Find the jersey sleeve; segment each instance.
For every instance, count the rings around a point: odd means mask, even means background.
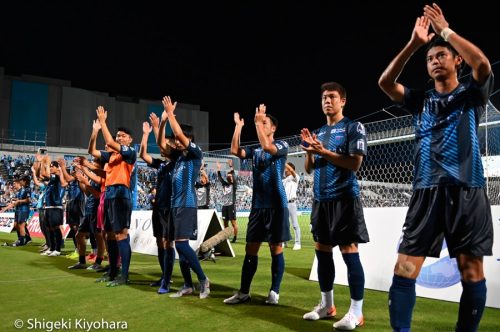
[[[359,122],[352,122],[348,128],[349,132],[348,133],[349,142],[348,149],[349,154],[366,155],[367,151],[367,147],[366,130],[363,124]]]
[[[283,141],[275,141],[272,143],[276,146],[277,150],[275,156],[279,157],[284,156],[286,157],[288,153],[288,149],[289,147],[287,142]]]
[[[108,163],[110,159],[111,153],[106,151],[101,150],[100,152],[101,154],[101,160],[103,164]]]
[[[132,147],[127,146],[125,145],[121,145],[120,152],[124,161],[129,164],[134,164],[136,160],[137,155],[135,149]]]

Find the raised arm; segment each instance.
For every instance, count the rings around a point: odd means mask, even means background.
[[[68,184],[68,183],[62,174],[62,170],[60,165],[59,164],[57,174],[55,175],[58,175],[60,180],[61,185],[62,187],[66,187]]]
[[[418,49],[429,41],[434,35],[434,33],[428,34],[430,21],[425,15],[417,18],[410,40],[390,63],[380,77],[378,83],[383,92],[393,101],[399,103],[403,102],[404,96],[404,86],[397,81],[407,62],[410,58]]]
[[[140,149],[139,154],[140,158],[144,160],[146,163],[150,164],[153,162],[153,158],[148,154],[147,149],[148,139],[150,134],[152,130],[152,128],[147,121],[143,123],[143,133],[141,141]]]
[[[66,167],[66,161],[64,158],[60,158],[59,157],[58,162],[61,167],[62,175],[67,182],[71,182],[75,180],[75,179],[72,175],[67,172]]]
[[[441,9],[437,4],[433,3],[432,6],[428,5],[424,6],[424,17],[429,20],[435,33],[441,35],[445,41],[449,42],[462,57],[467,64],[471,67],[473,79],[480,84],[484,83],[491,72],[491,65],[488,59],[482,51],[478,47],[449,28],[449,25],[445,18]]]
[[[81,190],[88,194],[92,194],[95,198],[100,198],[100,192],[93,187],[88,180],[84,175],[82,171],[78,171],[75,175],[79,183]]]
[[[162,101],[165,111],[167,114],[172,131],[176,138],[184,148],[187,148],[190,142],[190,139],[184,135],[183,131],[174,114],[175,109],[177,104],[177,102],[172,103],[170,96],[165,96]],[[163,114],[162,117],[163,119]]]
[[[244,119],[240,117],[239,113],[235,112],[234,114],[235,128],[232,139],[231,144],[231,153],[236,156],[240,158],[245,158],[246,156],[245,150],[243,150],[240,146],[240,144],[241,132],[244,125]]]
[[[221,172],[221,166],[219,162],[219,161],[216,162],[217,170],[217,175],[219,180],[223,186],[227,186],[231,184],[227,182],[227,181],[223,179]]]
[[[100,106],[99,105],[96,111],[97,117],[97,118],[101,126],[101,129],[105,143],[108,147],[117,152],[120,152],[121,146],[115,140],[115,139],[108,129],[106,121],[107,117],[107,111],[105,111],[104,107]]]
[[[88,149],[88,153],[97,158],[101,158],[101,154],[99,150],[97,150],[96,146],[96,142],[98,133],[101,129],[101,126],[99,121],[94,119],[92,127],[92,132],[90,137]]]
[[[257,136],[261,146],[264,151],[273,155],[277,153],[277,147],[273,143],[271,136],[267,135],[265,127],[265,123],[270,120],[266,115],[266,107],[264,104],[260,104],[256,109],[256,113],[254,118],[254,122],[256,127]]]
[[[31,168],[32,173],[32,177],[34,182],[36,186],[41,187],[43,184],[39,179],[37,175],[37,171],[34,165]]]
[[[168,121],[168,114],[165,109],[162,113],[161,118],[158,135],[156,138],[157,139],[157,143],[159,147],[161,152],[168,156],[169,156],[172,151],[172,150],[166,139],[165,135],[165,131],[166,125]]]

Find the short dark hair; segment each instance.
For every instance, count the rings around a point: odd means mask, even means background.
[[[278,125],[278,121],[277,118],[270,114],[266,113],[266,117],[267,117],[271,120],[271,124],[275,126],[277,129]]]
[[[132,137],[133,137],[132,132],[129,128],[125,127],[118,127],[116,132],[122,131],[123,132],[131,136]]]
[[[459,55],[459,54],[453,46],[448,42],[444,40],[441,36],[436,34],[429,42],[425,51],[426,55],[431,48],[439,46],[448,48],[452,53],[455,56]]]
[[[184,135],[189,138],[194,142],[194,133],[193,126],[186,124],[180,124],[180,126]]]
[[[295,170],[295,165],[291,162],[287,162],[288,165],[294,170]]]
[[[59,167],[59,163],[56,161],[52,161],[50,164],[50,166]]]
[[[321,93],[322,95],[324,91],[337,91],[339,94],[341,98],[347,98],[347,94],[345,88],[340,84],[336,82],[326,82],[321,85]]]

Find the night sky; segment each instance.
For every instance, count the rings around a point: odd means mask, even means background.
[[[371,1],[366,4],[361,1],[301,1],[297,3],[266,1],[199,2],[179,1],[168,4],[153,1],[128,4],[106,1],[16,1],[1,3],[0,65],[8,75],[28,74],[70,80],[74,87],[108,92],[113,96],[126,96],[157,100],[168,94],[176,101],[201,105],[201,110],[210,113],[210,149],[228,148],[234,127],[233,112],[239,112],[245,120],[242,137],[243,144],[256,140],[253,117],[257,104],[265,103],[269,112],[281,121],[275,137],[297,135],[303,127],[314,129],[326,122],[320,106],[320,84],[326,81],[337,81],[347,88],[346,116],[366,122],[388,118],[388,114],[378,111],[392,104],[376,85],[379,75],[409,39],[416,19],[423,11],[424,1]],[[480,0],[465,6],[456,1],[439,2],[452,29],[480,47],[494,64],[500,60],[500,14],[492,8],[493,2]],[[400,81],[412,87],[428,87],[423,49],[410,61]],[[491,101],[500,106],[498,94]],[[493,65],[494,72],[500,73],[500,65]],[[401,116],[401,112],[394,108],[390,111]]]

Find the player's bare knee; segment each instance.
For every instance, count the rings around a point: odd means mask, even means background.
[[[407,278],[414,278],[414,275],[416,270],[416,266],[413,262],[407,261],[403,261],[405,262],[397,262],[394,269],[394,273],[399,276]]]

